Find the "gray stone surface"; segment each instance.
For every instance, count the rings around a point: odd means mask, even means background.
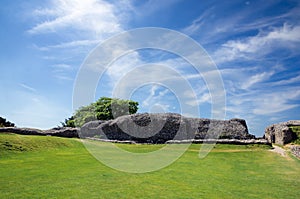
[[[227,139],[251,139],[256,137],[248,133],[248,129],[245,120],[241,119],[221,120],[216,120],[184,117],[179,114],[170,113],[152,114],[145,113],[143,114],[137,114],[122,116],[113,120],[105,121],[95,121],[87,123],[81,128],[80,137],[97,137],[101,139],[116,140],[122,141],[127,140],[133,141],[139,143],[164,143],[169,140],[209,139],[216,139],[220,138]]]
[[[47,135],[63,137],[71,138],[74,137],[79,137],[78,134],[79,129],[75,128],[65,127],[60,127],[47,130],[43,130],[30,128],[26,128],[8,127],[0,128],[0,133],[12,133],[24,135],[40,135],[44,136]]]
[[[225,139],[246,140],[255,138],[256,137],[248,133],[248,129],[245,120],[240,119],[222,120],[218,120],[184,117],[179,114],[170,113],[152,114],[145,113],[143,114],[137,114],[122,116],[113,120],[105,121],[94,121],[84,124],[80,130],[76,128],[60,127],[47,130],[43,130],[27,128],[15,128],[11,127],[7,128],[0,128],[0,133],[8,132],[13,133],[27,135],[47,135],[65,137],[80,137],[82,138],[91,137],[104,140],[108,140],[123,141],[135,143],[164,143],[170,140],[184,141],[185,140],[198,140],[198,142],[202,139]]]
[[[255,144],[259,144],[272,145],[267,140],[263,139],[247,139],[243,140],[235,139],[192,139],[190,140],[170,140],[165,143],[170,144],[178,144],[193,143],[197,143],[195,144],[202,143],[212,143],[229,144],[237,144],[242,145]]]
[[[290,147],[291,151],[291,153],[297,157],[298,158],[300,158],[300,146],[295,145]]]
[[[79,130],[78,128],[64,127],[56,127],[58,128],[54,128],[47,130],[43,131],[43,134],[54,136],[62,137],[73,138],[78,138],[79,136],[78,134]]]
[[[0,133],[14,133],[24,135],[44,135],[42,130],[31,128],[25,128],[9,127],[2,127],[4,128],[0,128]]]
[[[97,127],[101,124],[107,121],[99,120],[95,120],[97,121],[92,121],[85,124],[81,127],[79,133],[80,137],[92,137],[97,134],[98,134],[97,131],[98,133]]]
[[[269,142],[278,144],[283,145],[289,143],[294,139],[295,139],[295,134],[291,131],[289,127],[294,126],[300,126],[300,120],[293,120],[289,121],[276,124],[271,125],[266,128],[264,136]]]

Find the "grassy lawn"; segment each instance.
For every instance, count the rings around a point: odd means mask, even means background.
[[[269,152],[267,146],[217,145],[211,153],[204,159],[199,159],[198,154],[201,145],[191,145],[184,155],[174,163],[163,169],[151,173],[137,174],[126,173],[114,170],[97,161],[85,148],[79,140],[52,137],[25,136],[9,134],[0,134],[0,198],[300,198],[300,161],[291,157],[282,157],[275,153]],[[140,153],[155,150],[163,145],[133,145],[119,144],[118,146],[126,150]],[[97,143],[105,148],[108,143]]]

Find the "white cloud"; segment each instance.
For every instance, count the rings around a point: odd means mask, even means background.
[[[119,80],[133,69],[143,64],[145,62],[141,61],[139,53],[134,51],[134,52],[128,54],[118,58],[108,67],[107,72],[112,82],[114,82],[119,81]]]
[[[54,77],[60,80],[62,80],[73,81],[74,79],[64,74],[55,74]]]
[[[32,92],[36,92],[36,89],[32,87],[22,83],[18,84],[23,88],[27,90]]]
[[[270,78],[274,73],[275,72],[261,72],[263,73],[259,73],[254,75],[250,77],[245,81],[241,84],[241,88],[244,89],[248,89],[254,85]]]
[[[227,117],[230,118],[237,117],[246,119],[249,129],[252,134],[261,135],[263,134],[263,129],[268,125],[274,123],[285,121],[292,118],[296,119],[291,110],[295,108],[299,108],[298,104],[293,101],[300,99],[299,87],[291,87],[287,90],[284,91],[280,89],[276,88],[271,88],[267,87],[262,90],[254,90],[245,92],[241,94],[235,94],[227,96],[227,108],[226,106]]]
[[[68,70],[72,69],[72,66],[68,64],[56,64],[52,66],[55,68],[61,70]]]
[[[72,48],[80,46],[96,46],[94,45],[99,44],[100,40],[77,40],[75,41],[67,42],[55,45],[51,45],[46,47],[41,47],[42,50],[49,50],[55,48]]]
[[[261,16],[261,13],[269,12],[270,8],[271,8],[279,2],[273,1],[266,4],[258,3],[251,3],[246,6],[240,6],[238,10],[235,9],[234,2],[223,1],[225,2],[218,2],[218,4],[208,5],[203,11],[199,11],[200,15],[193,20],[190,24],[181,30],[188,35],[192,35],[198,38],[202,45],[210,44],[215,45],[221,41],[227,40],[236,34],[251,32],[256,31],[267,29],[271,27],[275,27],[286,22],[291,21],[299,21],[299,12],[300,8],[298,5],[292,8],[291,8],[280,14],[268,16],[269,15]],[[205,6],[205,3],[202,4]]]
[[[213,7],[209,9],[205,10],[201,15],[194,20],[192,22],[189,26],[186,27],[182,30],[185,34],[192,35],[199,31],[200,28],[206,23],[210,16],[212,16]]]
[[[288,24],[284,24],[282,28],[277,28],[273,31],[268,34],[265,38],[264,40],[262,37],[261,41],[262,40],[272,41],[275,40],[275,42],[279,40],[279,41],[296,42],[300,42],[300,26],[292,26]]]
[[[151,87],[149,96],[142,102],[143,107],[144,106],[148,106],[150,105],[150,101],[155,97],[155,94],[159,87],[158,85],[154,84],[155,85],[151,85],[153,86]]]
[[[38,9],[33,12],[34,15],[43,19],[40,23],[31,28],[28,32],[32,34],[40,34],[52,32],[60,32],[58,31],[69,29],[69,31],[73,30],[87,32],[91,35],[91,32],[94,36],[94,38],[101,38],[102,34],[115,33],[121,30],[120,24],[118,19],[114,12],[114,6],[106,1],[88,0],[83,1],[81,0],[58,0],[56,1],[52,1],[50,7],[45,9]]]
[[[292,100],[298,100],[300,96],[300,92],[299,88],[290,88],[290,90],[286,91],[280,91],[276,92],[276,91],[269,94],[263,94],[260,96],[255,100],[256,104],[256,106],[253,111],[254,114],[258,114],[263,115],[277,113],[291,109],[296,107],[300,105],[294,104],[292,104],[288,103]]]
[[[148,97],[142,102],[143,109],[148,109],[148,112],[166,112],[170,111],[171,106],[169,105],[173,102],[170,102],[170,92],[168,89],[164,88],[157,84],[152,84],[149,93]]]
[[[55,52],[60,49],[62,50],[71,48],[74,54],[86,53],[102,41],[113,35],[122,31],[125,25],[124,23],[122,24],[131,8],[131,5],[129,1],[117,1],[112,3],[102,0],[51,0],[47,7],[37,9],[33,12],[33,16],[38,23],[30,29],[27,32],[34,36],[35,35],[49,35],[59,36],[59,43],[50,43],[42,44],[42,48],[35,44],[35,48],[44,51]],[[80,47],[85,48],[86,50],[79,48]],[[53,41],[50,38],[49,41]]]
[[[264,50],[269,48],[273,45],[276,44],[278,47],[280,44],[284,45],[288,42],[300,42],[300,26],[291,26],[287,24],[285,24],[281,27],[277,28],[275,28],[271,31],[267,33],[262,32],[257,35],[253,37],[248,37],[247,39],[234,41],[229,41],[222,46],[230,48],[238,52],[253,53]],[[284,43],[277,43],[279,42],[283,42]]]
[[[231,113],[237,113],[247,115],[259,115],[263,116],[270,115],[274,117],[283,112],[299,106],[300,105],[292,103],[293,100],[298,100],[300,96],[300,92],[299,87],[290,87],[289,90],[281,90],[274,88],[273,89],[269,88],[253,91],[239,95],[235,94],[236,95],[229,95],[227,98],[228,105],[226,110]]]
[[[292,26],[285,23],[282,27],[276,28],[268,32],[261,32],[255,36],[248,37],[244,39],[232,40],[228,41],[222,45],[222,47],[216,51],[213,56],[215,61],[218,63],[233,61],[241,58],[252,59],[255,57],[261,57],[275,50],[275,49],[284,48],[292,50],[295,50],[295,43],[299,44],[300,40],[300,26]]]
[[[27,31],[33,35],[54,33],[65,39],[59,42],[45,45],[40,50],[60,52],[65,49],[69,52],[75,49],[82,52],[82,48],[90,48],[109,36],[125,29],[122,21],[126,16],[128,11],[134,10],[139,17],[146,16],[173,4],[174,2],[149,1],[138,9],[131,7],[130,2],[124,1],[120,2],[116,1],[111,2],[92,0],[83,1],[79,0],[57,0],[45,9],[38,9],[33,13],[40,22]],[[300,26],[285,24],[279,28],[278,24],[285,20],[288,14],[284,14],[276,17],[262,18],[254,21],[248,16],[254,12],[243,11],[228,15],[221,18],[213,14],[219,10],[211,8],[205,11],[188,26],[184,28],[184,32],[198,37],[205,43],[212,43],[216,45],[222,41],[223,45],[213,55],[214,61],[221,64],[242,59],[254,61],[279,48],[284,48],[296,51],[295,44],[300,42]],[[299,76],[269,84],[264,84],[276,71],[272,69],[266,70],[264,63],[255,63],[262,66],[255,69],[251,65],[247,68],[243,65],[238,68],[224,69],[217,71],[210,71],[205,69],[201,72],[203,76],[211,77],[221,73],[225,81],[228,103],[227,111],[236,116],[277,114],[298,106],[289,102],[298,99],[297,89],[293,88],[288,92],[283,92],[281,88],[273,87],[264,88],[263,85],[279,86],[299,82]],[[194,109],[204,103],[211,103],[212,97],[206,87],[210,87],[215,94],[224,92],[223,87],[214,88],[214,80],[205,87],[205,82],[201,82],[202,89],[197,89],[194,83],[202,79],[200,75],[187,70],[189,64],[179,59],[170,59],[156,62],[155,64],[170,66],[174,71],[157,68],[146,67],[139,71],[134,69],[141,65],[146,63],[138,52],[133,52],[114,61],[106,72],[113,88],[118,82],[121,95],[128,90],[132,90],[137,86],[141,86],[145,79],[153,80],[174,89],[182,101],[186,102],[186,110]],[[154,84],[147,99],[142,102],[143,106],[153,106],[164,109],[168,109],[174,105],[162,103],[166,98],[169,90],[160,91]],[[56,70],[62,70],[63,74],[54,72],[54,76],[59,79],[71,80],[70,75],[66,73],[70,68],[68,62],[55,62],[62,63],[52,67]],[[259,30],[259,34],[224,42],[223,38],[233,38],[234,33],[242,33],[251,30]],[[111,45],[113,55],[127,49],[126,43]],[[185,81],[193,82],[193,93],[184,86]],[[259,7],[256,11],[270,6],[265,4]],[[161,41],[173,41],[169,37],[164,37]],[[49,52],[47,58],[53,58]],[[176,70],[180,75],[174,74]],[[183,48],[180,45],[174,47]]]
[[[32,36],[41,35],[41,37],[50,35],[49,39],[43,40],[38,44],[33,46],[37,49],[48,52],[46,58],[60,64],[52,65],[53,77],[59,80],[73,80],[70,64],[76,69],[80,64],[75,62],[80,60],[83,61],[85,56],[98,44],[105,39],[119,32],[123,31],[123,27],[122,23],[127,16],[127,11],[131,10],[131,2],[127,1],[122,1],[110,2],[102,0],[52,0],[43,7],[37,9],[32,12],[32,15],[37,23],[28,31]],[[116,74],[121,71],[116,70]]]
[[[275,85],[273,86],[277,85],[281,86],[295,83],[299,83],[300,81],[300,75],[298,75],[289,79],[277,81],[272,83],[272,85]]]
[[[61,64],[56,64],[52,65],[53,71],[52,69],[53,77],[54,77],[59,80],[63,80],[72,81],[73,79],[72,77],[71,79],[69,72],[72,71],[73,67],[72,66],[68,64],[63,64],[63,63]]]
[[[226,111],[231,117],[235,117],[237,115],[243,118],[249,119],[251,117],[262,118],[260,117],[268,117],[285,118],[290,116],[284,114],[284,112],[299,106],[294,100],[299,100],[300,95],[299,88],[289,84],[297,82],[299,78],[298,76],[286,80],[282,80],[274,83],[273,76],[279,71],[283,70],[276,65],[275,66],[267,69],[261,67],[237,68],[225,69],[221,70],[224,79],[227,96],[227,104]],[[284,88],[281,86],[286,86],[290,86]],[[269,121],[267,118],[263,120]]]
[[[187,104],[191,106],[197,107],[204,103],[211,103],[211,94],[209,93],[205,93],[199,96],[194,99],[187,100],[186,103]]]

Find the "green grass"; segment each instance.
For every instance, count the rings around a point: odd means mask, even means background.
[[[114,170],[98,162],[85,148],[79,140],[61,138],[0,134],[0,198],[300,198],[300,161],[294,158],[284,157],[268,151],[268,146],[259,145],[216,145],[212,152],[204,159],[199,159],[198,154],[201,145],[192,144],[185,154],[174,163],[163,169],[151,173],[137,174],[126,173]],[[126,150],[140,153],[159,149],[163,145],[127,145],[117,144]],[[104,149],[109,144],[98,142]]]
[[[75,144],[77,144],[77,141],[73,140],[63,139],[55,137],[45,136],[27,136],[21,135],[11,134],[7,133],[9,134],[0,134],[0,155],[3,155],[12,153],[16,153],[32,151],[32,152],[37,151],[53,150],[56,149],[75,147]]]

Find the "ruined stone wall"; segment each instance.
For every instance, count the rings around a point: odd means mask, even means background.
[[[289,121],[276,124],[271,125],[266,128],[264,136],[269,142],[278,144],[283,145],[289,143],[294,139],[295,139],[295,135],[289,127],[292,126],[300,126],[300,121],[298,120],[293,120]]]
[[[297,157],[298,158],[300,158],[300,146],[291,146],[290,149],[291,149],[291,153]]]
[[[216,139],[220,138],[227,139],[250,139],[256,137],[249,134],[245,120],[241,119],[221,120],[216,120],[184,117],[178,114],[171,113],[153,114],[143,113],[145,114],[138,114],[122,116],[110,121],[93,121],[86,124],[81,128],[80,137],[97,137],[102,139],[117,140],[129,140],[140,143],[164,143],[169,140],[178,140],[201,139]]]
[[[113,120],[105,121],[98,120],[87,123],[81,129],[60,127],[47,130],[43,130],[27,128],[0,128],[0,132],[7,132],[26,135],[47,135],[65,137],[82,137],[80,138],[92,137],[109,140],[128,141],[132,141],[138,143],[164,143],[171,140],[183,140],[218,139],[233,139],[242,140],[255,138],[256,137],[248,133],[248,129],[245,120],[241,119],[219,120],[183,117],[179,114],[170,113],[152,114],[145,113],[143,114],[137,114],[122,116]]]
[[[35,135],[46,136],[46,135],[50,136],[54,136],[72,138],[77,138],[79,137],[78,132],[79,128],[61,127],[55,128],[47,130],[43,130],[30,128],[26,128],[8,127],[2,127],[4,128],[0,128],[0,133],[12,133],[24,135]]]

